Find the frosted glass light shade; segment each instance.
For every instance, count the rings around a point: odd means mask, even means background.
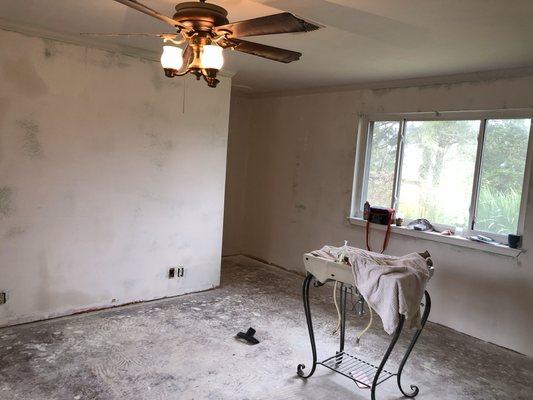
[[[213,69],[220,70],[224,63],[224,59],[222,54],[223,48],[217,45],[204,45],[201,57],[201,64],[202,68],[209,69]]]
[[[163,52],[161,56],[161,64],[164,69],[173,69],[178,70],[182,67],[183,63],[182,53],[182,49],[178,47],[166,45],[167,46],[163,46]]]

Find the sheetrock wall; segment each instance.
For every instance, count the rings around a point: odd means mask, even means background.
[[[356,132],[359,113],[481,109],[533,106],[533,76],[497,81],[376,90],[369,90],[236,100],[232,101],[230,141],[229,155],[238,154],[241,165],[229,165],[239,171],[228,170],[229,183],[227,196],[240,196],[244,191],[245,205],[228,203],[225,221],[242,223],[244,230],[239,240],[225,244],[225,249],[250,255],[293,270],[303,271],[302,254],[326,244],[341,245],[345,239],[355,246],[364,247],[363,228],[348,223],[354,166]],[[429,287],[434,303],[430,319],[460,331],[533,356],[533,310],[533,256],[527,253],[516,259],[415,238],[393,235],[387,253],[396,255],[428,249],[436,262],[437,271]],[[525,250],[533,249],[533,192],[529,196],[524,244]],[[238,121],[244,112],[254,116],[247,126]],[[225,232],[233,232],[239,227],[225,226]]]
[[[0,291],[7,291],[8,302],[0,307],[0,326],[65,314],[86,309],[152,299],[211,288],[219,284],[230,89],[230,79],[224,78],[216,91],[190,78],[169,80],[163,76],[160,65],[155,62],[8,32],[0,31],[0,227]],[[184,278],[167,279],[168,267],[185,266]]]
[[[244,188],[246,177],[247,158],[250,153],[250,141],[252,134],[249,130],[252,122],[251,105],[248,99],[237,96],[231,96],[229,131],[235,133],[228,138],[227,170],[226,179],[225,204],[223,245],[223,254],[227,256],[234,255],[242,253],[244,236],[246,231],[244,223],[245,214],[244,210],[246,192]]]

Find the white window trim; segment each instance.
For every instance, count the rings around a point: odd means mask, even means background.
[[[531,179],[533,150],[533,109],[529,108],[521,109],[479,110],[431,112],[395,113],[360,114],[357,132],[354,174],[350,219],[351,222],[357,225],[361,225],[363,213],[363,201],[367,188],[371,141],[370,141],[372,122],[381,121],[396,121],[400,123],[396,158],[394,182],[391,207],[397,208],[399,184],[401,177],[401,169],[403,158],[403,143],[405,127],[405,123],[410,120],[481,120],[477,151],[471,202],[469,213],[469,223],[464,235],[471,235],[482,234],[502,243],[506,243],[507,236],[472,229],[474,224],[475,209],[477,205],[479,178],[481,166],[486,119],[525,118],[532,118],[526,159],[518,224],[518,234],[523,235],[524,229],[527,199]],[[482,243],[477,243],[460,236],[445,236],[438,234],[426,232],[417,232],[413,235],[413,231],[398,226],[393,232],[415,236],[462,246],[489,251],[487,247],[498,251],[492,251],[500,254],[516,256],[522,251],[498,245],[489,245]],[[446,229],[451,227],[435,224],[436,229]],[[446,238],[443,240],[437,240],[437,238]]]

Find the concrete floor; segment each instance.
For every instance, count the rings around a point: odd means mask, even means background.
[[[268,267],[254,267],[251,263],[225,260],[221,288],[212,291],[10,328],[0,329],[0,398],[8,400],[101,399],[311,399],[370,399],[369,390],[357,389],[353,382],[320,366],[308,382],[295,376],[296,364],[303,362],[309,364],[310,352],[300,295],[301,277]],[[430,323],[423,334],[404,372],[405,387],[414,382],[420,387],[419,399],[533,399],[533,359]],[[329,286],[312,290],[316,332],[320,358],[334,354],[338,338],[329,334],[335,324],[335,312],[331,302]],[[355,346],[354,336],[367,320],[352,317],[347,326],[347,351],[364,355],[370,361],[378,362],[389,340],[377,321],[359,346]],[[254,326],[261,344],[249,346],[234,339],[235,332]],[[401,399],[393,378],[378,387],[377,399]],[[403,354],[394,352],[388,368],[393,369]],[[404,348],[409,336],[403,334],[398,348]]]

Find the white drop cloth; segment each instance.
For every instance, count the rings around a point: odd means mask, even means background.
[[[353,272],[355,285],[370,307],[378,313],[382,320],[384,329],[389,335],[394,332],[399,322],[399,314],[405,315],[407,326],[411,328],[420,328],[420,306],[430,274],[425,259],[417,253],[413,253],[398,257],[381,254],[347,246],[347,256]],[[321,250],[312,253],[324,256],[327,255],[335,260],[346,249],[342,247],[324,246]]]

